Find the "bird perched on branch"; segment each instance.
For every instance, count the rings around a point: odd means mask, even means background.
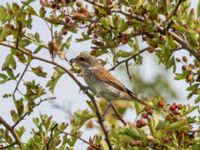
[[[82,52],[75,58],[70,60],[70,63],[75,63],[79,65],[81,69],[83,76],[84,79],[86,83],[94,94],[98,97],[102,97],[109,101],[110,102],[113,100],[124,100],[135,101],[147,107],[150,107],[146,102],[139,99],[138,99],[136,95],[134,94],[129,90],[106,69],[102,66],[96,58],[96,57],[92,55],[88,52]]]

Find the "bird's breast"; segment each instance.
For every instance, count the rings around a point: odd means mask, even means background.
[[[86,70],[83,75],[84,79],[86,83],[90,88],[95,95],[96,93],[96,96],[102,97],[108,100],[116,99],[119,95],[119,90],[118,90],[114,87],[113,87],[105,82],[101,80],[96,76],[95,75],[92,71],[93,70]]]

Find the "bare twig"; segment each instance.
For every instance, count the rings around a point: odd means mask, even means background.
[[[96,146],[97,145],[95,145],[80,137],[76,135],[69,133],[61,131],[58,129],[56,130],[60,131],[60,133],[71,136],[72,137],[76,138],[89,145],[95,149],[97,150],[101,150],[101,148]]]
[[[28,64],[26,64],[25,68],[20,77],[19,80],[18,80],[15,88],[13,94],[15,94],[18,89],[18,87],[26,72],[30,64],[29,62]]]
[[[146,49],[147,51],[149,47],[145,48],[143,50],[139,51],[138,51],[128,58],[117,63],[116,65],[109,69],[109,71],[112,71],[113,70],[123,63],[125,63],[134,58],[138,55],[146,51]]]
[[[103,122],[102,115],[101,117],[100,112],[94,98],[92,94],[88,92],[88,90],[84,88],[84,87],[80,82],[78,79],[76,79],[74,75],[70,71],[66,69],[67,68],[53,61],[47,60],[49,59],[42,58],[32,54],[31,52],[30,54],[30,51],[18,47],[17,50],[25,54],[26,55],[31,56],[32,59],[39,60],[46,63],[51,64],[58,67],[67,73],[75,82],[83,91],[90,99],[91,100],[95,110],[96,115],[98,119],[98,121],[101,127],[105,137],[105,139],[107,143],[110,150],[113,150],[108,134],[108,133],[105,128]],[[16,49],[16,47],[15,46],[4,43],[0,43],[0,45],[7,47]]]
[[[117,116],[120,121],[126,126],[127,124],[126,123],[122,118],[117,110],[113,105],[114,104],[110,103],[112,105],[110,105]]]
[[[10,130],[10,132],[15,140],[16,141],[16,145],[17,143],[20,147],[21,144],[21,142],[20,138],[19,138],[14,130],[15,129],[11,126],[0,116],[0,124],[2,124],[9,132]]]

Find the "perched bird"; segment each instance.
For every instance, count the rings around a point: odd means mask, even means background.
[[[82,52],[75,58],[70,60],[70,63],[75,63],[79,65],[81,69],[83,77],[86,83],[89,87],[92,92],[98,97],[102,97],[109,101],[116,100],[123,100],[136,101],[145,106],[150,107],[147,103],[137,98],[135,94],[134,94],[129,90],[106,69],[102,66],[96,58],[88,52]]]

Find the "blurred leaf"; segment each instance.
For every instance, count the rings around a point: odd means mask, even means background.
[[[10,66],[14,69],[16,69],[16,63],[12,54],[8,54],[5,59],[5,61],[3,65],[2,66],[2,70],[7,70]]]
[[[197,17],[200,17],[200,0],[198,1],[197,10]]]
[[[196,104],[200,102],[200,95],[196,97],[198,98],[195,99],[195,102]]]
[[[6,16],[7,15],[6,10],[3,6],[0,6],[0,15],[1,13],[0,17],[0,21],[4,20]]]
[[[35,67],[31,67],[32,70],[37,76],[44,77],[44,79],[47,75],[47,73],[43,71],[43,67],[39,66],[37,67],[33,68]]]

